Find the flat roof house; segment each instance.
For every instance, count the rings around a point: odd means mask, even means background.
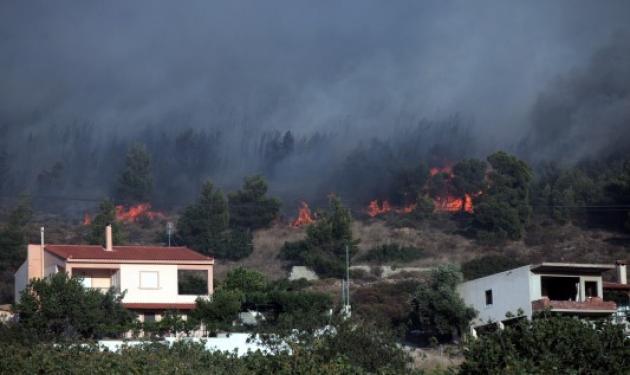
[[[611,316],[617,312],[617,306],[615,302],[603,300],[603,293],[606,285],[603,281],[602,273],[618,268],[618,274],[625,273],[625,264],[611,265],[595,264],[559,263],[544,262],[540,264],[528,265],[465,282],[458,286],[458,291],[465,303],[478,310],[478,317],[471,323],[473,330],[493,323],[500,327],[515,318],[524,317],[531,319],[534,313],[547,310],[554,312],[585,317],[602,317]]]
[[[195,300],[199,297],[209,297],[213,292],[213,271],[214,259],[184,247],[134,246],[113,246],[110,225],[106,231],[106,246],[45,244],[29,244],[26,260],[15,273],[15,296],[17,303],[21,291],[25,288],[31,279],[45,277],[58,272],[65,272],[72,276],[80,276],[85,287],[106,290],[112,287],[119,292],[125,291],[123,306],[138,313],[140,321],[159,319],[161,313],[166,310],[175,310],[186,311],[195,308]],[[191,283],[191,278],[197,282]]]

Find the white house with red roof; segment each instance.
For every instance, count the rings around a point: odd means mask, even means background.
[[[184,247],[136,246],[113,246],[111,229],[108,225],[106,232],[106,245],[65,245],[43,244],[28,244],[27,259],[15,273],[15,297],[17,302],[21,292],[32,279],[45,277],[58,272],[65,272],[71,276],[80,276],[85,287],[106,290],[113,288],[117,291],[125,293],[122,302],[125,307],[138,313],[140,321],[159,319],[162,312],[166,310],[177,310],[185,312],[194,308],[196,298],[208,298],[213,292],[213,271],[214,259]]]

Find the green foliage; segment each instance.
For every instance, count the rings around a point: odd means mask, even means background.
[[[421,258],[425,255],[423,250],[412,246],[402,246],[398,244],[385,244],[373,248],[367,251],[367,253],[360,257],[360,260],[379,264],[395,262],[405,263],[413,261]]]
[[[100,351],[94,345],[58,345],[42,344],[20,345],[0,342],[0,369],[1,373],[24,374],[134,374],[150,374],[163,375],[170,374],[265,375],[269,374],[288,375],[359,375],[371,373],[377,373],[381,375],[397,375],[404,372],[403,368],[386,364],[372,372],[378,358],[383,363],[388,357],[375,357],[380,354],[392,355],[395,360],[406,359],[402,350],[395,351],[396,347],[390,344],[383,349],[378,346],[374,347],[373,356],[370,363],[368,356],[370,352],[358,353],[366,357],[365,369],[357,356],[348,357],[341,353],[326,350],[332,343],[329,337],[321,339],[318,346],[322,350],[312,351],[300,345],[293,346],[291,354],[282,351],[275,355],[265,355],[259,352],[240,357],[232,353],[211,352],[206,350],[202,344],[197,343],[179,342],[170,347],[156,343],[133,347],[125,347],[119,352]]]
[[[435,205],[432,199],[427,195],[422,192],[418,192],[416,200],[416,205],[415,209],[411,213],[416,220],[425,220],[430,217],[433,213],[435,209]]]
[[[230,216],[230,226],[237,228],[253,230],[266,227],[276,218],[280,207],[280,203],[278,199],[265,197],[268,189],[267,184],[262,176],[257,175],[245,178],[244,184],[242,189],[228,195]]]
[[[34,279],[21,294],[19,302],[14,308],[19,317],[19,328],[38,339],[60,341],[79,338],[90,339],[99,339],[105,337],[116,337],[130,328],[135,318],[133,314],[124,308],[121,303],[123,296],[115,294],[113,290],[103,293],[98,290],[84,288],[78,278],[70,278],[64,273],[58,273],[44,279]]]
[[[528,221],[532,210],[529,200],[529,186],[532,176],[532,171],[526,163],[502,151],[489,155],[488,161],[493,170],[489,173],[489,188],[477,199],[473,221],[473,227],[477,238],[485,242],[500,242],[506,240],[519,240],[522,236],[525,225]]]
[[[145,146],[140,144],[134,144],[128,151],[125,160],[125,166],[119,177],[116,194],[118,199],[125,202],[133,203],[146,202],[150,200],[153,188],[153,179],[151,171],[151,158]]]
[[[345,247],[349,247],[351,257],[356,251],[357,241],[353,239],[351,227],[352,218],[349,210],[345,208],[337,197],[331,196],[329,202],[329,207],[327,211],[320,214],[318,220],[307,228],[307,236],[305,240],[291,243],[285,243],[280,255],[296,264],[309,266],[322,276],[333,276],[338,277],[342,275],[345,266]]]
[[[389,195],[391,202],[395,204],[407,204],[412,203],[417,200],[417,196],[418,192],[422,191],[427,181],[429,174],[428,167],[423,163],[418,166],[403,167],[395,173],[392,183],[391,193]]]
[[[361,368],[370,373],[390,372],[395,373],[405,373],[410,360],[407,354],[397,345],[395,335],[389,330],[379,327],[368,321],[346,320],[334,325],[334,331],[330,332],[315,340],[313,347],[314,353],[325,358],[333,358],[341,352],[351,365]]]
[[[427,334],[437,336],[450,335],[454,337],[461,335],[467,328],[470,321],[476,316],[476,312],[466,305],[455,289],[462,280],[460,272],[453,266],[448,265],[439,267],[433,270],[428,281],[419,285],[413,296],[412,311],[410,316],[412,329],[417,329]]]
[[[105,200],[100,203],[99,210],[89,227],[89,231],[86,237],[87,242],[94,245],[105,245],[105,229],[107,225],[112,225],[112,240],[114,245],[119,245],[125,242],[126,236],[123,225],[118,221],[116,219],[116,209],[112,201],[108,200]]]
[[[183,333],[188,334],[199,327],[199,323],[195,316],[193,315],[184,320],[181,314],[178,311],[168,310],[161,315],[161,320],[159,321],[146,322],[139,324],[141,330],[147,335],[154,338],[155,336],[162,337],[166,335],[174,336]]]
[[[594,329],[589,323],[570,317],[546,317],[531,321],[524,319],[517,324],[470,341],[467,348],[464,352],[465,360],[460,369],[460,374],[603,374],[626,374],[630,366],[630,341],[625,337],[621,327],[610,323],[601,323]]]
[[[243,267],[238,267],[229,271],[223,283],[223,287],[230,290],[239,290],[244,293],[260,292],[266,289],[268,285],[265,275],[259,272],[247,269]]]
[[[243,292],[236,290],[219,289],[215,291],[210,300],[198,298],[196,302],[196,307],[193,313],[193,317],[198,321],[205,324],[207,330],[215,332],[220,329],[225,330],[229,330],[232,322],[237,318],[237,314],[241,311],[241,304],[244,298]]]
[[[524,263],[513,257],[502,255],[487,255],[472,259],[462,264],[461,270],[465,280],[470,280],[505,271],[522,266]]]
[[[233,260],[236,260],[244,258],[250,255],[253,251],[253,238],[252,233],[248,230],[231,229],[223,234],[223,241],[220,243],[218,252],[216,250],[216,256],[222,258]]]
[[[252,235],[248,229],[229,228],[230,219],[228,204],[222,192],[214,187],[209,180],[203,186],[200,196],[196,202],[185,208],[177,223],[177,238],[180,242],[197,251],[223,259],[238,260],[251,254],[253,250]]]
[[[26,257],[26,251],[27,237],[26,228],[32,218],[32,211],[29,198],[22,197],[15,208],[9,214],[4,227],[0,228],[0,303],[9,303],[13,301],[13,274]]]
[[[453,175],[452,182],[455,188],[455,191],[458,196],[462,196],[465,194],[474,194],[486,189],[486,184],[485,179],[487,167],[486,162],[476,159],[466,159],[459,162],[453,166]]]

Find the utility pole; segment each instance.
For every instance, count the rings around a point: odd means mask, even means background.
[[[348,245],[345,246],[346,264],[346,278],[341,284],[345,286],[343,295],[344,294],[345,298],[343,312],[344,310],[344,317],[349,318],[351,314],[350,297],[350,291],[349,284],[350,286],[349,267],[349,249]]]

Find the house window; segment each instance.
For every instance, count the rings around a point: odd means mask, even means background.
[[[141,271],[140,274],[140,288],[143,289],[158,289],[159,287],[159,279],[158,272],[154,271]]]
[[[208,271],[204,270],[178,270],[178,295],[208,295]]]
[[[587,298],[590,297],[598,297],[598,286],[596,281],[586,281],[585,284],[585,295]]]
[[[493,294],[491,289],[485,291],[485,298],[486,306],[492,305],[493,303]]]

